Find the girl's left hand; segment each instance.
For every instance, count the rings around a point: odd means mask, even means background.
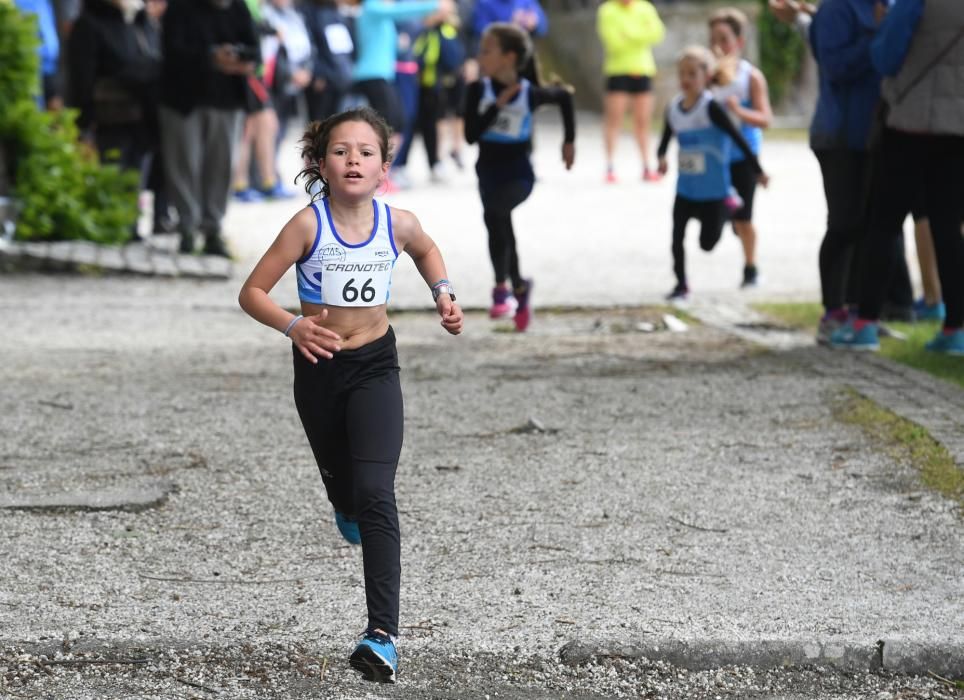
[[[574,162],[575,153],[574,152],[574,143],[568,142],[563,144],[562,149],[562,158],[565,164],[567,170],[570,170]]]
[[[757,181],[762,187],[767,188],[770,180],[769,176],[765,173],[760,173],[757,177]]]
[[[463,326],[463,313],[458,304],[452,301],[448,294],[441,294],[437,301],[437,310],[441,318],[441,325],[448,332],[453,335],[457,335],[461,333]]]

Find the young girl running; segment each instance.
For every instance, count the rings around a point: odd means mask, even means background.
[[[388,174],[390,128],[375,111],[365,108],[344,112],[310,125],[301,142],[305,168],[300,175],[309,193],[320,183],[322,198],[294,215],[253,270],[238,296],[242,308],[252,317],[284,334],[293,342],[295,403],[343,537],[362,548],[368,620],[364,636],[350,657],[350,664],[370,680],[393,682],[396,677],[400,574],[400,535],[393,483],[403,435],[403,415],[395,337],[386,313],[392,274],[399,252],[407,252],[430,287],[443,328],[453,335],[461,332],[463,320],[439,250],[412,213],[390,207],[372,196]],[[290,266],[295,265],[302,313],[295,315],[278,306],[268,294]]]
[[[711,251],[718,242],[729,213],[726,202],[730,187],[729,153],[731,140],[739,147],[748,161],[758,182],[766,187],[768,179],[746,141],[733,125],[725,110],[713,98],[708,89],[714,70],[713,55],[704,47],[691,47],[684,52],[678,62],[681,93],[672,100],[666,111],[665,126],[658,152],[660,172],[665,174],[668,169],[666,153],[671,137],[676,133],[679,143],[677,193],[673,210],[673,235],[672,250],[677,283],[666,299],[685,300],[689,292],[685,269],[684,238],[687,222],[693,217],[701,222],[700,245],[704,251]]]
[[[772,117],[767,82],[761,71],[742,57],[745,46],[746,15],[734,8],[722,8],[711,15],[709,25],[711,46],[717,56],[735,63],[733,74],[728,81],[713,88],[713,97],[726,107],[739,126],[741,133],[755,155],[759,156],[762,139],[762,129],[769,127]],[[753,202],[757,177],[750,163],[740,151],[733,149],[731,153],[730,171],[731,183],[742,203],[732,215],[732,225],[743,246],[745,261],[741,288],[756,287],[760,281],[756,261],[756,246],[757,234],[752,221]]]
[[[493,23],[482,33],[478,61],[482,78],[467,87],[465,114],[465,133],[468,143],[480,143],[476,168],[495,279],[490,317],[501,318],[513,314],[516,331],[525,331],[530,321],[532,280],[523,278],[520,272],[511,214],[512,210],[527,199],[532,190],[535,178],[530,160],[533,111],[543,104],[555,104],[560,107],[564,124],[563,160],[568,170],[573,165],[575,128],[571,93],[563,87],[541,87],[520,76],[520,71],[532,54],[531,40],[523,30],[509,23]]]

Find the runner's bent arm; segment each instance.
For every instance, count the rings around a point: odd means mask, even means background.
[[[494,104],[489,107],[484,114],[479,114],[479,107],[483,90],[483,85],[481,81],[475,81],[468,86],[466,92],[464,115],[464,130],[466,141],[470,144],[476,143],[484,132],[493,124],[500,109]]]
[[[255,267],[242,287],[238,300],[242,309],[256,320],[282,333],[289,330],[289,336],[306,358],[315,363],[317,355],[330,358],[332,352],[340,349],[338,335],[318,324],[327,314],[327,309],[317,316],[290,324],[298,317],[282,308],[270,298],[269,293],[289,268],[302,258],[312,243],[317,224],[314,213],[310,207],[305,207],[288,222]]]
[[[441,281],[447,280],[447,273],[441,254],[434,241],[424,231],[415,215],[408,211],[393,208],[391,211],[395,238],[397,246],[409,254],[423,278],[430,287]],[[442,325],[450,334],[458,334],[462,331],[463,317],[460,307],[446,294],[441,294],[435,304],[442,319]]]

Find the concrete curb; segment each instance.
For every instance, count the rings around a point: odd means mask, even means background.
[[[916,675],[932,672],[948,678],[964,678],[964,643],[957,641],[928,641],[897,639],[875,641],[845,640],[830,642],[795,640],[697,640],[689,641],[666,639],[635,643],[605,640],[573,640],[559,650],[560,661],[568,665],[579,665],[598,657],[660,660],[685,669],[697,671],[730,666],[743,666],[759,669],[812,666],[832,668],[845,671],[868,671],[885,670]]]
[[[180,254],[174,250],[142,244],[131,244],[124,246],[103,245],[87,241],[27,242],[0,239],[0,266],[17,271],[75,272],[89,270],[99,272],[161,277],[181,277],[197,279],[224,280],[230,278],[232,273],[232,261],[220,257],[204,255],[198,256]]]

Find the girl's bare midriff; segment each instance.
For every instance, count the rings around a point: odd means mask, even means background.
[[[307,317],[316,315],[327,309],[328,315],[323,325],[341,337],[340,345],[342,350],[356,349],[381,338],[387,333],[389,326],[386,305],[371,307],[346,307],[319,305],[301,301],[302,314]]]

